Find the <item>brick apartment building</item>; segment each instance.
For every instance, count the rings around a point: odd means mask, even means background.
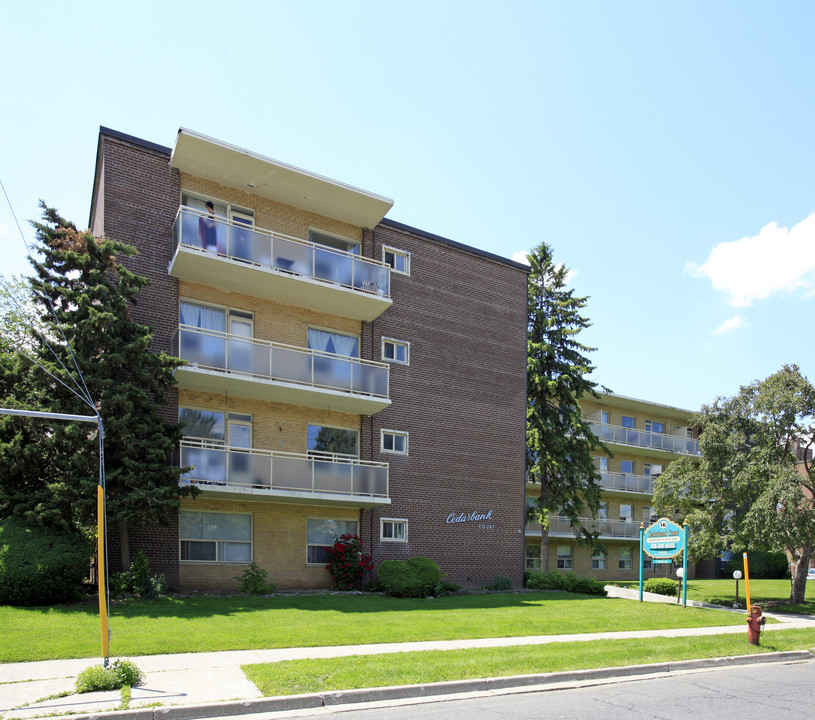
[[[500,573],[521,584],[523,565],[526,326],[526,266],[384,218],[392,201],[181,128],[172,149],[101,127],[90,218],[91,231],[134,245],[140,253],[127,264],[150,281],[132,314],[155,329],[154,346],[188,361],[177,373],[178,387],[161,412],[186,423],[177,463],[194,468],[181,481],[194,483],[203,491],[164,526],[130,531],[131,549],[145,548],[154,568],[179,590],[229,588],[248,562],[255,561],[281,589],[329,587],[324,548],[341,532],[357,532],[376,563],[422,555],[436,560],[448,580],[469,588],[486,584]],[[110,556],[116,572],[117,539],[111,527]]]
[[[588,547],[577,545],[568,519],[555,514],[550,515],[549,542],[549,568],[575,572],[608,581],[639,579],[639,530],[642,523],[647,527],[657,519],[652,506],[654,481],[670,463],[681,457],[699,458],[698,432],[690,425],[692,411],[609,393],[601,393],[599,398],[584,398],[581,404],[582,417],[590,422],[591,429],[613,453],[613,458],[601,453],[595,459],[601,477],[602,503],[597,518],[581,518],[583,526],[599,530],[601,539],[608,552],[594,555]],[[532,570],[540,568],[541,526],[530,521],[526,526],[526,568]],[[670,564],[655,564],[645,557],[644,578],[672,575],[675,567]],[[689,565],[689,577],[713,576],[715,562],[702,562]],[[534,484],[528,484],[528,503],[536,503],[541,488]]]

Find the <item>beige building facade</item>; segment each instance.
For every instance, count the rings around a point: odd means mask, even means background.
[[[581,518],[581,525],[598,530],[607,552],[593,554],[590,548],[578,546],[568,519],[554,514],[549,517],[549,569],[574,572],[606,581],[634,580],[639,578],[639,535],[641,525],[647,527],[657,519],[652,502],[654,481],[670,463],[681,457],[699,457],[698,435],[690,423],[692,411],[604,392],[599,398],[588,398],[581,403],[582,415],[590,424],[592,430],[605,444],[613,455],[599,454],[595,459],[603,492],[601,509],[597,517]],[[527,523],[525,534],[525,558],[527,571],[540,569],[541,527],[536,523]],[[644,578],[673,575],[675,567],[670,564],[654,564],[645,556]],[[539,490],[536,484],[527,484],[527,503],[535,503]],[[689,575],[693,577],[693,568],[689,567]]]

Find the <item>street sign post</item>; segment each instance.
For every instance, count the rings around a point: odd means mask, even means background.
[[[681,552],[683,559],[683,605],[686,606],[687,581],[687,546],[688,526],[681,527],[673,521],[664,517],[659,519],[647,528],[640,526],[640,576],[639,581],[640,599],[641,603],[643,599],[644,571],[644,556],[647,554],[655,564],[672,563]]]

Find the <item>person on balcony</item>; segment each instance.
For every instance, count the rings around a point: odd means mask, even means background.
[[[199,219],[199,237],[202,249],[208,250],[217,251],[217,222],[214,215],[214,206],[211,200],[206,202],[207,216],[202,215]]]

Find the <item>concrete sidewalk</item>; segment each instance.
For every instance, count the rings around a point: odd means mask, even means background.
[[[320,707],[326,703],[326,694],[278,699],[262,699],[258,689],[242,674],[241,665],[307,658],[322,658],[418,651],[517,646],[564,642],[582,642],[605,639],[674,637],[746,632],[746,624],[735,626],[476,639],[268,650],[256,650],[130,657],[145,674],[145,684],[133,688],[127,717],[133,720],[152,720],[159,717],[177,719],[258,712],[297,707]],[[88,659],[0,664],[0,716],[5,720],[50,715],[94,715],[105,711],[105,717],[113,717],[121,702],[120,691],[59,695],[73,692],[76,674],[100,660]],[[440,684],[443,691],[448,685],[455,692],[473,691],[487,684],[491,687],[527,686],[536,678],[527,676],[519,679],[499,679]],[[815,618],[773,615],[780,623],[765,626],[767,630],[815,627]],[[407,692],[420,696],[433,693],[426,685],[391,689],[386,697],[405,697]],[[383,697],[383,689],[327,694],[335,698],[341,695],[347,698]],[[605,677],[622,672],[629,675],[652,671],[647,668],[615,669],[601,671]],[[799,661],[809,658],[809,653],[781,653],[781,661]],[[586,678],[591,671],[564,674],[557,682],[568,682],[568,677]],[[773,657],[751,655],[739,662],[772,661]],[[609,595],[637,592],[609,586]],[[721,665],[726,659],[693,662]],[[656,596],[649,601],[666,602],[665,596]],[[671,662],[670,667],[680,667],[688,664]],[[150,707],[136,714],[134,708]],[[544,678],[551,683],[552,673]]]

